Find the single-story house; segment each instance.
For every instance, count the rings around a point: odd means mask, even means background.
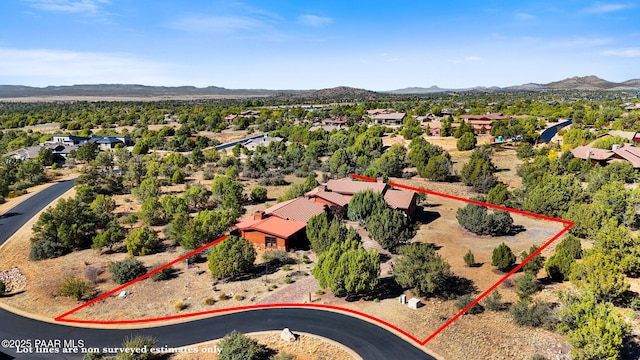
[[[614,145],[611,150],[593,148],[592,143],[587,145],[576,147],[571,151],[575,158],[588,160],[595,164],[597,163],[603,165],[618,161],[629,161],[635,169],[640,169],[640,148],[627,143],[622,145]]]
[[[334,118],[330,118],[324,119],[321,121],[322,125],[332,125],[341,126],[346,125],[347,121],[347,118],[341,117],[336,117]]]
[[[407,113],[401,112],[395,112],[393,113],[388,113],[376,114],[372,116],[372,118],[376,124],[391,125],[399,125],[403,124],[403,121]]]
[[[307,223],[311,217],[324,213],[326,209],[324,205],[315,203],[302,197],[279,203],[263,211],[257,211],[251,216],[241,219],[236,225],[237,231],[239,235],[251,242],[256,249],[263,250],[283,250],[287,251],[301,242],[306,235],[304,231]]]
[[[244,147],[251,151],[255,151],[259,146],[267,147],[270,143],[275,142],[279,142],[284,140],[284,138],[278,137],[270,137],[265,134],[263,137],[257,138],[255,139],[251,139],[243,143]],[[291,142],[287,141],[286,140],[285,144],[287,147],[290,143]]]
[[[485,114],[478,115],[474,115],[468,114],[460,115],[460,118],[466,120],[464,121],[483,120],[489,120],[491,121],[508,119],[506,118],[508,117],[501,113],[487,113]]]
[[[390,208],[399,210],[405,213],[408,217],[414,218],[417,210],[417,198],[415,192],[407,190],[393,189],[387,184],[379,180],[375,182],[361,181],[355,181],[350,178],[345,178],[341,179],[331,179],[325,184],[305,193],[305,197],[314,202],[325,205],[330,208],[345,208],[348,204],[355,193],[366,190],[371,190],[382,195]]]
[[[605,135],[612,136],[618,136],[625,139],[629,140],[631,142],[636,143],[640,143],[640,133],[636,132],[629,131],[611,130],[610,132]]]
[[[21,160],[36,159],[39,153],[42,148],[46,148],[51,149],[53,157],[53,161],[57,162],[66,160],[70,152],[79,148],[75,145],[71,145],[60,143],[47,143],[43,144],[19,149],[8,153],[5,156],[11,157],[15,159]]]
[[[89,140],[91,138],[72,135],[62,134],[57,134],[53,135],[52,143],[59,143],[67,145],[75,145],[77,146],[82,144]]]
[[[236,224],[237,229],[240,236],[251,242],[254,247],[260,250],[283,250],[287,251],[297,242],[301,240],[305,236],[304,231],[307,223],[299,221],[282,219],[276,216],[268,216],[263,212],[257,212],[250,218],[245,218]]]

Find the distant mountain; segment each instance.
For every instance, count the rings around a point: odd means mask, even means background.
[[[506,88],[504,89],[519,91],[529,91],[544,90],[546,85],[534,83],[527,83],[527,84],[512,86]]]
[[[150,86],[131,84],[94,84],[90,85],[50,86],[42,88],[25,86],[7,85],[0,85],[0,97],[7,98],[19,97],[54,96],[59,96],[72,97],[77,96],[100,97],[108,96],[113,97],[143,97],[166,96],[188,96],[221,95],[251,95],[262,96],[282,93],[284,91],[279,91],[259,89],[229,89],[213,86],[202,88],[191,86],[168,87],[162,86]]]
[[[462,89],[449,89],[441,88],[435,85],[427,88],[421,87],[409,87],[401,89],[379,92],[343,86],[318,90],[278,90],[256,89],[229,89],[221,87],[212,86],[201,88],[190,86],[169,87],[161,86],[150,86],[130,84],[97,84],[62,86],[35,87],[16,85],[0,85],[0,98],[5,99],[34,98],[44,98],[52,100],[59,98],[84,98],[88,97],[103,98],[134,98],[191,99],[214,97],[220,98],[255,97],[273,97],[286,100],[306,99],[317,100],[351,101],[373,99],[391,95],[412,95],[448,92],[467,92],[471,91],[484,92],[519,91],[572,90],[625,90],[640,91],[640,79],[634,79],[619,83],[612,82],[593,76],[575,77],[545,84],[531,83],[502,88],[496,87],[478,87]]]
[[[449,91],[449,90],[441,88],[435,85],[428,88],[418,87],[409,87],[401,89],[386,91],[385,92],[385,93],[396,94],[420,94],[435,93],[439,93]]]
[[[429,88],[413,87],[389,91],[384,93],[398,94],[427,94],[437,92],[453,92],[472,91],[485,92],[508,91],[532,91],[555,90],[640,90],[640,79],[636,79],[630,80],[620,83],[611,82],[592,75],[583,77],[574,77],[546,84],[530,83],[502,88],[496,87],[488,87],[480,86],[472,88],[458,89],[442,89],[437,86],[433,86]]]
[[[314,99],[322,99],[347,100],[354,100],[369,99],[379,97],[380,94],[376,92],[364,89],[343,86],[318,90],[313,90],[297,94],[294,97]]]
[[[601,79],[601,78],[591,75],[593,76],[578,77],[574,77],[555,82],[552,82],[544,85],[546,89],[561,90],[605,90],[612,89],[620,85],[619,84]]]

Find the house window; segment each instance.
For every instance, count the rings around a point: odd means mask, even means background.
[[[276,238],[272,236],[265,236],[266,243],[266,247],[277,247]]]

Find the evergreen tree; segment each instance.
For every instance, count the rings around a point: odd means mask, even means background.
[[[513,266],[515,264],[516,258],[511,249],[503,242],[497,247],[493,251],[492,256],[492,260],[491,265],[496,267],[500,270],[504,272],[509,271]]]

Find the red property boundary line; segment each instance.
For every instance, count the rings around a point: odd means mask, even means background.
[[[465,308],[460,311],[424,340],[419,339],[397,326],[368,314],[354,310],[331,305],[313,304],[268,304],[244,306],[221,309],[185,314],[154,318],[105,321],[67,319],[70,315],[111,296],[139,281],[143,280],[164,269],[182,261],[195,254],[203,251],[225,240],[227,236],[222,237],[214,241],[188,253],[140,277],[122,285],[104,294],[61,315],[57,316],[54,320],[60,322],[77,324],[110,325],[139,324],[181,319],[205,315],[273,308],[310,308],[343,312],[365,318],[391,329],[405,336],[421,346],[425,345],[501,284],[508,278],[521,269],[526,263],[539,254],[551,244],[570,229],[575,223],[565,220],[482,202],[396,183],[388,183],[391,186],[474,204],[536,218],[564,224],[564,228],[518,265],[505,275],[497,282],[481,294]],[[376,179],[353,174],[352,177],[359,180],[374,182]]]

